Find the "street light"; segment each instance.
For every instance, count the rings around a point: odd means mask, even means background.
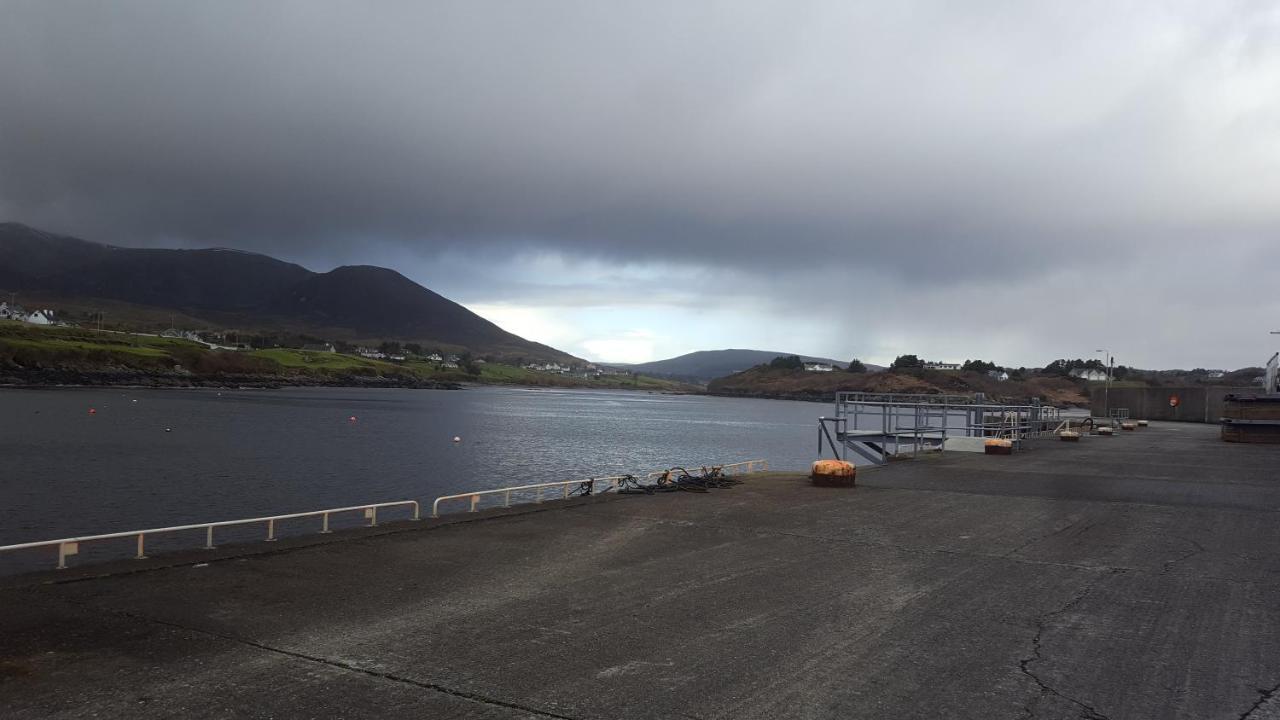
[[[1114,360],[1109,351],[1105,349],[1097,349],[1094,353],[1104,353],[1105,366],[1107,367],[1107,375],[1104,390],[1104,410],[1106,417],[1110,418],[1109,407],[1109,387],[1111,383],[1112,374],[1111,369]]]

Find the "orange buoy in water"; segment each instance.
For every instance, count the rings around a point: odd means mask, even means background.
[[[827,459],[814,461],[810,478],[814,485],[834,487],[851,487],[855,486],[856,469],[854,465],[848,461]]]

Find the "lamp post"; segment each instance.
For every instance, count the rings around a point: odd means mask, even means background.
[[[1109,389],[1111,382],[1112,375],[1111,368],[1113,364],[1113,359],[1109,350],[1103,349],[1097,349],[1094,353],[1104,353],[1104,357],[1105,365],[1107,369],[1107,373],[1104,390],[1104,412],[1107,418],[1110,418],[1109,407]]]

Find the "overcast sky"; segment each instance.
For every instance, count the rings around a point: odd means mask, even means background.
[[[1279,345],[1280,247],[1280,6],[1273,2],[780,1],[644,2],[64,2],[0,0],[0,218],[95,240],[137,246],[228,246],[264,252],[321,270],[352,263],[388,265],[517,333],[596,361],[645,361],[701,349],[760,348],[885,363],[902,352],[940,360],[989,359],[1016,367],[1112,349],[1119,363],[1148,367],[1234,367],[1262,364]]]

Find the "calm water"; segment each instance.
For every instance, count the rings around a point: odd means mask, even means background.
[[[622,392],[475,388],[459,391],[316,389],[214,391],[210,390],[57,389],[0,391],[0,544],[105,532],[274,514],[387,500],[416,499],[427,505],[439,495],[482,488],[650,470],[679,464],[696,465],[765,458],[777,469],[805,469],[815,453],[816,418],[831,411],[826,404]]]

